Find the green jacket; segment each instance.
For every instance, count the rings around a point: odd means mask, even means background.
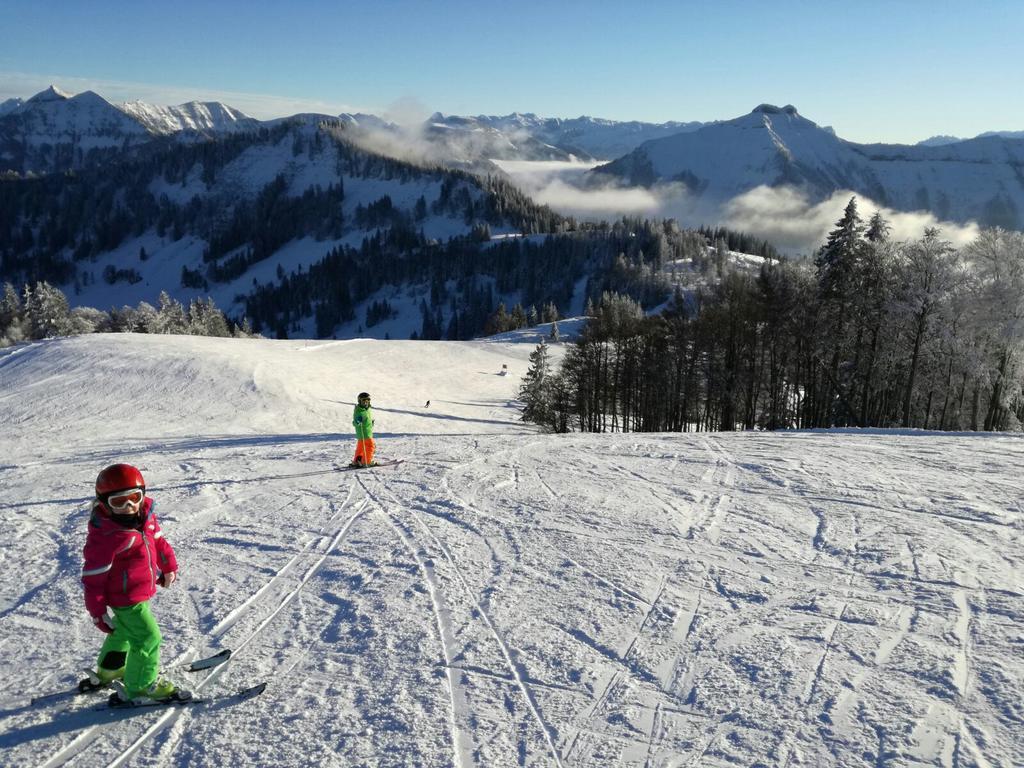
[[[363,407],[356,405],[353,414],[352,424],[355,427],[357,439],[367,439],[373,437],[373,420],[372,407]]]

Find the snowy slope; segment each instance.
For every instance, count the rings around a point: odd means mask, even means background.
[[[797,186],[817,202],[838,190],[852,190],[898,211],[932,211],[939,219],[1011,227],[1024,226],[1024,182],[1019,171],[1024,162],[1024,140],[989,136],[941,146],[865,145],[848,142],[800,115],[793,106],[777,107],[763,103],[747,115],[690,132],[647,142],[626,156],[591,172],[598,175],[617,177],[630,183],[648,185],[660,182],[681,181],[693,194],[709,202],[724,202],[757,187]]]
[[[1024,443],[1019,436],[864,432],[545,436],[518,422],[511,402],[533,345],[504,342],[310,342],[90,335],[0,351],[0,483],[0,754],[4,765],[291,766],[613,766],[1008,766],[1024,764],[1024,571],[1021,552]],[[154,599],[167,665],[226,646],[236,651],[226,668],[187,677],[197,692],[210,693],[268,680],[262,697],[233,706],[109,714],[90,710],[95,698],[29,708],[24,694],[72,685],[102,640],[83,612],[78,578],[90,484],[102,466],[122,459],[142,466],[168,538],[177,549],[182,579]],[[401,467],[338,473],[351,451],[351,399],[363,388],[374,395],[380,457],[407,459]]]

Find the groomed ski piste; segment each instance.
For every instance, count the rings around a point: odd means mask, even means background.
[[[1024,440],[1021,436],[849,430],[828,432],[548,435],[520,422],[514,398],[536,340],[524,333],[518,342],[290,341],[102,334],[0,349],[0,764],[6,766],[747,766],[1024,766]],[[174,678],[211,702],[187,707],[95,711],[98,693],[32,707],[32,695],[74,685],[103,640],[84,612],[79,578],[92,484],[101,467],[124,460],[142,468],[166,536],[178,553],[180,580],[153,598],[167,667],[232,648],[228,664]],[[373,396],[379,459],[405,459],[399,466],[341,472],[355,447],[350,422],[355,395],[365,389]],[[266,681],[265,693],[241,703],[216,697]]]

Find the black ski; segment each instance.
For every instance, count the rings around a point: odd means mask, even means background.
[[[101,690],[108,690],[109,686],[101,683],[90,676],[80,681],[77,687],[72,689],[64,689],[45,694],[32,698],[29,704],[33,706],[49,702],[91,693]],[[170,667],[171,670],[190,672],[196,672],[214,668],[228,661],[233,653],[230,649],[225,649],[213,655],[193,661],[187,664]]]
[[[209,696],[193,696],[186,699],[146,700],[138,702],[132,702],[114,703],[109,700],[107,704],[94,707],[94,711],[123,710],[131,710],[154,707],[182,707],[201,704],[226,703],[234,703],[241,702],[260,695],[268,687],[265,681],[251,687],[224,694],[216,694]]]
[[[394,459],[377,462],[368,466],[350,464],[339,468],[340,471],[344,471],[368,469],[380,468],[396,466],[403,463],[405,459]]]

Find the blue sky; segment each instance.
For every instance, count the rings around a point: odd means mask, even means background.
[[[91,88],[113,102],[137,99],[164,104],[219,99],[261,119],[304,111],[366,111],[421,118],[436,110],[449,114],[504,114],[514,111],[561,117],[591,116],[652,122],[727,119],[744,114],[760,103],[794,104],[803,115],[851,140],[912,143],[938,133],[968,137],[987,130],[1024,130],[1024,54],[1024,4],[1021,0],[852,2],[781,0],[774,2],[603,1],[375,0],[359,2],[109,1],[0,0],[0,98],[27,97],[53,83],[71,93]]]

